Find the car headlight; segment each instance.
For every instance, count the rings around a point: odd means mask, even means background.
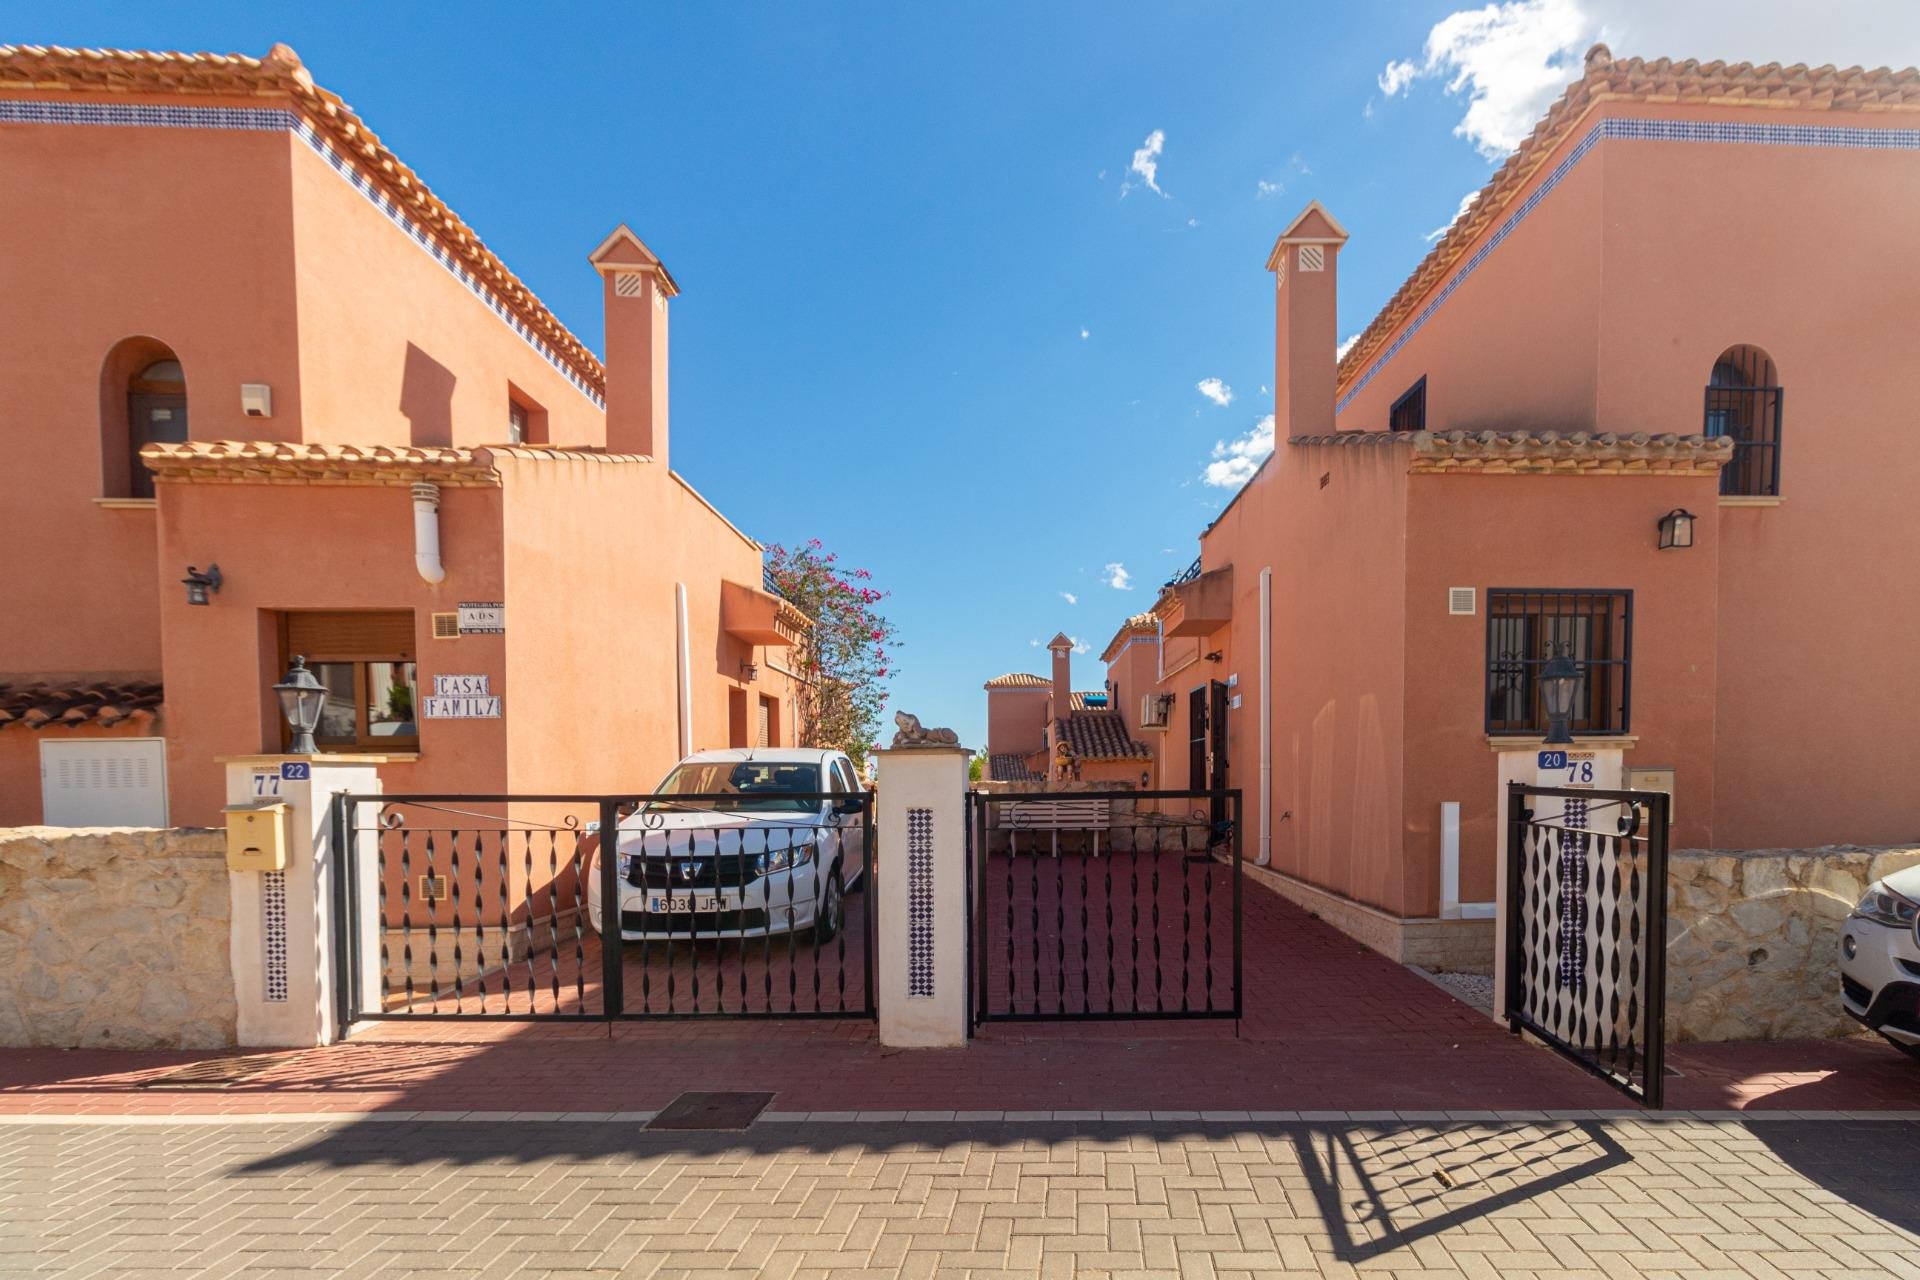
[[[1920,904],[1888,888],[1884,882],[1874,882],[1851,914],[1855,918],[1899,929],[1911,929],[1920,915]]]
[[[754,864],[758,874],[763,875],[773,872],[783,871],[810,864],[816,855],[814,842],[806,842],[789,847],[770,851],[757,855]]]

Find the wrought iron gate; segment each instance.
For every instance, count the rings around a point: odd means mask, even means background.
[[[1237,1018],[1241,1015],[1242,926],[1241,797],[1237,791],[974,793],[969,824],[969,905],[973,915],[973,1006],[979,1022],[1102,1019]]]
[[[343,937],[339,1011],[343,1022],[367,1019],[591,1020],[710,1017],[872,1017],[874,864],[873,793],[778,791],[763,794],[639,795],[342,795],[335,800],[335,847],[346,850],[335,919]]]
[[[1666,910],[1669,797],[1661,793],[1545,787],[1514,783],[1509,786],[1505,902],[1505,1010],[1510,1029],[1528,1031],[1580,1065],[1655,1109],[1663,1103]]]

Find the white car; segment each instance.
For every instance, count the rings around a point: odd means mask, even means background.
[[[1847,919],[1841,943],[1841,979],[1843,1003],[1846,1012],[1910,1056],[1920,1059],[1920,865],[1876,880]]]
[[[835,937],[845,922],[845,895],[864,872],[868,802],[847,756],[831,749],[745,748],[696,752],[679,762],[649,800],[620,822],[617,841],[621,931],[626,940],[758,937],[810,930],[820,943]],[[589,918],[597,931],[601,920],[601,884],[596,855],[587,875]]]

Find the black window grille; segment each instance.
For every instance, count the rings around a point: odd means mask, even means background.
[[[1417,432],[1425,429],[1425,403],[1426,379],[1423,375],[1415,384],[1394,401],[1390,409],[1389,430],[1395,432]]]
[[[1569,725],[1575,732],[1594,735],[1629,733],[1632,647],[1632,592],[1619,590],[1492,589],[1488,593],[1485,729],[1490,734],[1545,733],[1547,722],[1539,685],[1540,669],[1554,656],[1572,657],[1580,671]]]
[[[1722,495],[1777,496],[1780,491],[1780,460],[1784,394],[1772,361],[1760,348],[1743,345],[1730,348],[1714,364],[1705,393],[1703,433],[1710,437],[1731,437],[1735,453],[1720,473]]]

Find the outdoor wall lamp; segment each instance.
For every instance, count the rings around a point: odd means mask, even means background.
[[[751,659],[740,662],[740,679],[746,683],[750,683],[757,679],[759,667]]]
[[[187,604],[194,606],[204,606],[210,604],[210,597],[220,590],[223,580],[218,564],[212,564],[204,573],[191,565],[187,568],[187,576],[180,581],[187,587]]]
[[[1549,745],[1567,744],[1573,741],[1569,728],[1571,711],[1579,675],[1578,665],[1568,656],[1560,654],[1552,657],[1545,663],[1539,678],[1539,684],[1548,719],[1548,732],[1544,742]]]
[[[1658,545],[1660,550],[1691,548],[1694,540],[1693,528],[1696,517],[1684,509],[1676,508],[1660,518],[1658,523],[1659,539]]]
[[[305,656],[294,656],[290,669],[282,681],[273,687],[292,732],[292,737],[288,750],[292,755],[312,755],[318,753],[314,737],[326,701],[327,691],[307,669]]]
[[[1219,650],[1208,651],[1204,656],[1205,660],[1214,663],[1222,662],[1223,656],[1223,652]]]

